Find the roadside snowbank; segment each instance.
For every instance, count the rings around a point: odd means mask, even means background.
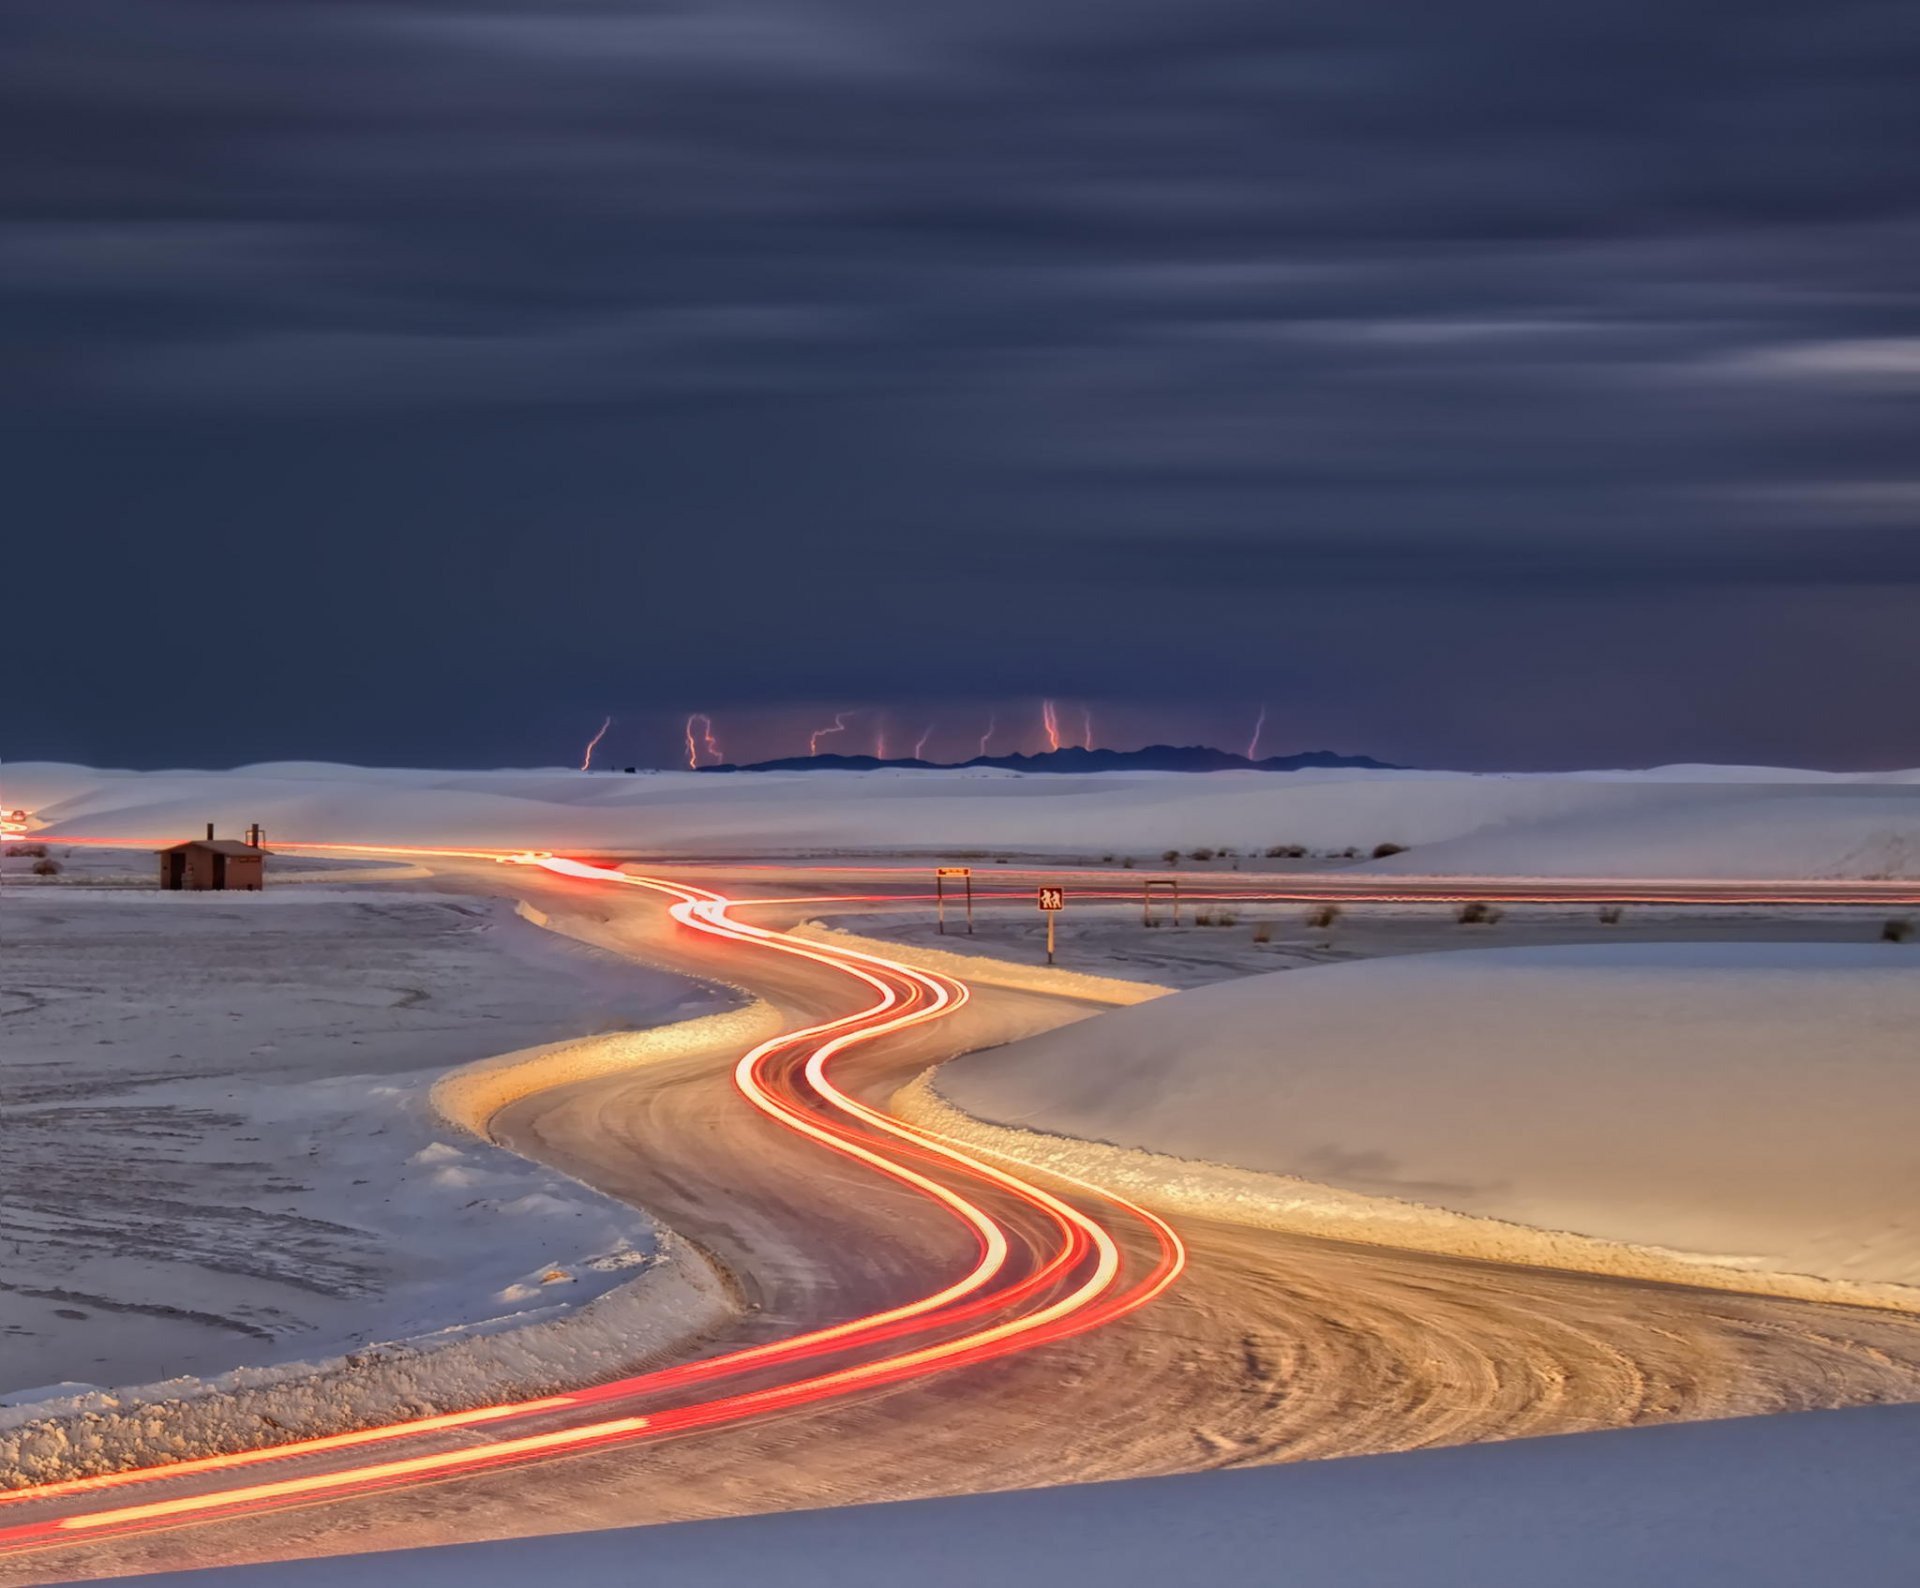
[[[1285,1584],[1285,1588],[1622,1588],[1792,1588],[1843,1580],[1855,1588],[1908,1588],[1920,1571],[1920,1507],[1913,1506],[1912,1474],[1920,1468],[1920,1406],[1871,1408],[1603,1432],[1264,1468],[657,1526],[153,1576],[150,1588],[359,1588],[369,1580],[402,1588],[514,1588],[535,1578],[586,1588],[624,1588],[637,1582],[716,1588],[774,1579],[795,1588],[975,1588],[1054,1588],[1074,1582],[1153,1588],[1173,1583]]]
[[[1293,842],[1327,853],[1391,841],[1415,846],[1399,868],[1426,869],[1429,849],[1459,840],[1478,846],[1438,860],[1443,869],[1548,875],[1853,876],[1920,874],[1920,773],[1838,775],[1756,769],[1678,768],[1642,773],[1499,775],[1405,772],[1029,775],[998,771],[630,775],[550,771],[444,772],[286,764],[213,772],[125,772],[29,762],[0,769],[0,803],[33,810],[48,836],[173,840],[213,820],[229,833],[261,821],[270,840],[621,851],[629,854],[727,856],[1022,850],[1075,855],[1125,852],[1146,861],[1168,849],[1231,845],[1246,854]]]
[[[1126,1148],[1170,1157],[1125,1177],[1131,1189],[1232,1215],[1355,1238],[1569,1266],[1920,1307],[1920,1075],[1920,962],[1908,945],[1687,944],[1465,951],[1277,973],[1181,994],[954,1062],[937,1072],[937,1096],[989,1125],[1112,1145],[1104,1149],[986,1134],[984,1144],[1111,1181]],[[937,1114],[923,1090],[917,1112],[945,1129],[965,1126]],[[1256,1172],[1223,1178],[1204,1164]]]

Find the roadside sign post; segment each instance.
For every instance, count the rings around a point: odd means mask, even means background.
[[[964,880],[965,912],[968,935],[974,935],[971,884],[971,869],[967,867],[937,867],[935,872],[938,931],[940,935],[945,935],[944,900],[944,880],[951,877],[958,877]]]
[[[1037,907],[1044,913],[1047,925],[1047,963],[1050,967],[1055,961],[1055,923],[1058,912],[1064,907],[1064,888],[1042,885],[1038,890]]]
[[[1171,890],[1173,923],[1177,928],[1180,924],[1180,895],[1178,879],[1148,879],[1143,882],[1143,926],[1152,926],[1152,901],[1155,888]]]

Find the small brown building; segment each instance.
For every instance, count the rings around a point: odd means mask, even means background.
[[[269,852],[257,844],[213,838],[213,825],[209,824],[206,837],[177,844],[159,852],[161,888],[171,890],[260,890],[264,883],[264,861]]]

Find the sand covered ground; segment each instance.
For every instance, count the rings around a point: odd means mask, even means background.
[[[172,895],[103,885],[115,871],[144,872],[143,856],[93,855],[77,867],[101,886],[8,883],[0,907],[0,1039],[0,1400],[34,1403],[52,1386],[130,1386],[277,1363],[325,1359],[375,1341],[417,1339],[479,1324],[550,1317],[632,1277],[654,1248],[644,1215],[466,1135],[435,1115],[426,1092],[446,1068],[562,1037],[657,1024],[722,1006],[723,995],[544,933],[498,903],[387,887],[276,886],[259,895]]]
[[[1408,854],[1366,864],[1386,870],[1565,876],[1862,877],[1920,875],[1920,772],[1833,775],[1781,769],[1686,767],[1631,773],[1513,775],[1401,772],[1023,774],[994,770],[625,775],[556,770],[452,772],[279,763],[221,772],[127,772],[25,762],[0,769],[0,805],[30,809],[49,835],[163,840],[197,834],[210,819],[229,835],[260,821],[272,840],[614,850],[636,856],[940,853],[953,857],[1010,848],[1086,858],[1129,853],[1148,866],[1165,851],[1228,846],[1257,861],[1273,845],[1304,844],[1320,856],[1392,842],[1412,846]]]
[[[1623,943],[1417,955],[1259,976],[1164,998],[951,1064],[937,1074],[938,1093],[971,1115],[1000,1124],[1297,1178],[1344,1193],[1684,1255],[1735,1274],[1783,1273],[1873,1287],[1920,1285],[1920,961],[1912,944]]]

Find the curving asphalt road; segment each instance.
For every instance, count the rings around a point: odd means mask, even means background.
[[[1920,1397],[1920,1319],[1397,1253],[1183,1220],[1185,1273],[1150,1305],[1122,1313],[1118,1301],[1150,1292],[1170,1261],[1156,1222],[1076,1187],[1041,1184],[1038,1198],[904,1149],[908,1166],[971,1198],[1006,1237],[1005,1261],[982,1290],[829,1355],[796,1350],[794,1337],[914,1304],[983,1265],[983,1239],[954,1209],[743,1106],[732,1053],[713,1053],[540,1094],[496,1119],[498,1139],[643,1206],[704,1249],[737,1281],[750,1308],[727,1337],[703,1343],[698,1365],[519,1415],[508,1432],[487,1423],[417,1431],[371,1457],[363,1445],[274,1458],[237,1475],[229,1467],[0,1504],[1,1583],[114,1573],[1372,1451],[1694,1417]],[[443,862],[442,886],[519,893],[568,929],[628,953],[750,986],[800,1028],[845,1018],[870,995],[815,958],[757,952],[668,923],[659,896],[587,879]],[[982,989],[956,1011],[905,1025],[834,1057],[834,1080],[855,1106],[875,1107],[928,1063],[1090,1013],[1064,998]],[[772,1396],[733,1415],[672,1423],[670,1414],[928,1350],[957,1352],[984,1327],[1037,1317],[1089,1284],[1099,1253],[1064,1233],[1048,1192],[1114,1240],[1112,1282],[1090,1303],[1101,1326],[918,1377],[873,1376],[820,1395]],[[47,1534],[45,1525],[266,1483],[307,1483],[234,1515],[231,1501]],[[821,1099],[792,1046],[776,1048],[766,1072],[774,1103],[813,1108]],[[922,1014],[939,995],[906,979],[895,994]],[[399,1458],[428,1464],[369,1481],[367,1465]],[[581,1432],[644,1417],[649,1424],[602,1437]],[[494,1460],[486,1448],[542,1439]]]

